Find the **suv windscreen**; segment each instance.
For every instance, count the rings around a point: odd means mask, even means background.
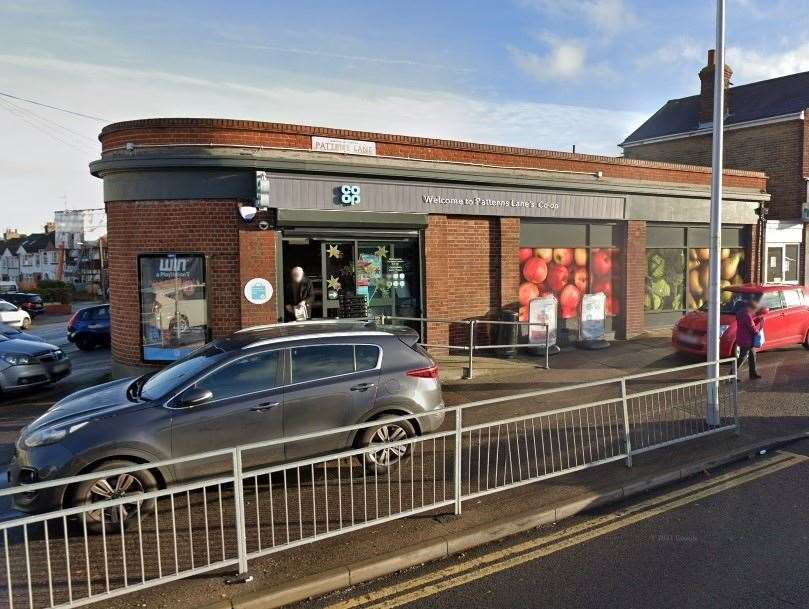
[[[158,400],[164,397],[171,391],[209,367],[215,364],[224,357],[224,351],[216,345],[207,345],[170,365],[155,374],[146,381],[140,393],[141,397],[146,400]]]

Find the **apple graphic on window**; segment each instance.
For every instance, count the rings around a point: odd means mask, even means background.
[[[569,271],[567,267],[556,264],[553,264],[548,272],[547,282],[549,286],[557,295],[568,282],[569,276]]]
[[[575,317],[577,313],[579,304],[581,300],[581,291],[573,284],[565,285],[560,294],[559,301],[561,310],[562,318],[567,319]]]
[[[612,267],[612,258],[609,250],[605,249],[601,249],[594,251],[592,261],[594,275],[603,276],[610,274]]]
[[[523,276],[526,280],[536,284],[540,284],[544,282],[548,273],[548,268],[547,264],[542,258],[532,257],[526,261],[523,267]]]
[[[554,262],[558,265],[567,267],[573,263],[573,250],[570,248],[557,248],[553,250],[553,258]]]
[[[533,248],[519,248],[519,261],[521,265],[523,263],[527,260],[533,256]]]
[[[575,268],[573,275],[573,284],[583,293],[587,292],[589,274],[586,268],[587,267],[579,266]]]
[[[531,300],[538,297],[540,292],[538,286],[530,282],[521,283],[519,290],[519,301],[520,305],[524,306],[528,305]]]

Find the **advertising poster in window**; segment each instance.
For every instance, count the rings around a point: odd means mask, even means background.
[[[204,256],[179,254],[140,255],[139,262],[142,356],[144,361],[174,361],[205,343],[208,336],[208,322]]]

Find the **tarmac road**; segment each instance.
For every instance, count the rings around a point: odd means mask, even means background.
[[[326,609],[423,609],[540,607],[625,608],[773,608],[809,606],[809,581],[805,576],[809,563],[809,494],[803,491],[809,483],[809,441],[802,441],[773,454],[735,466],[710,477],[666,489],[645,498],[565,523],[563,528],[548,527],[510,540],[505,544],[493,544],[464,555],[350,590],[350,594],[335,595],[304,606]]]

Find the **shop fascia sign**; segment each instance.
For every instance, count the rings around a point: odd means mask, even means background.
[[[472,197],[445,197],[429,194],[424,194],[421,199],[425,204],[452,207],[482,207],[538,209],[551,210],[557,210],[561,207],[558,202],[548,201],[542,199],[538,200],[504,199],[498,199],[478,196]]]
[[[375,156],[376,152],[375,142],[312,136],[311,149],[315,151],[322,152]]]

